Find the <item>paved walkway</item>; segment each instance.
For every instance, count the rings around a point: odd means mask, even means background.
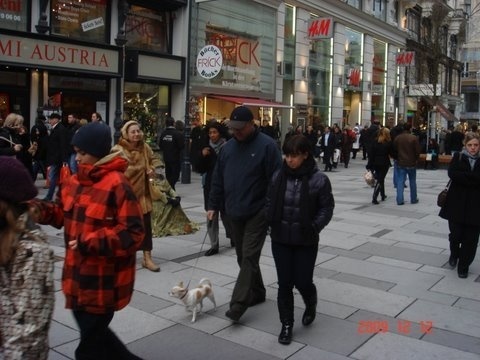
[[[134,298],[130,305],[115,315],[111,326],[133,352],[145,359],[187,360],[192,359],[289,359],[293,360],[322,359],[328,360],[355,359],[381,360],[430,359],[480,360],[480,255],[472,266],[468,279],[459,279],[455,271],[448,267],[448,223],[437,216],[436,196],[447,182],[446,170],[417,170],[419,203],[414,205],[408,203],[410,190],[406,189],[405,206],[396,206],[391,171],[386,178],[388,199],[379,205],[371,205],[372,189],[366,186],[363,180],[365,162],[356,158],[348,169],[342,168],[328,174],[332,182],[336,204],[333,220],[321,234],[315,277],[319,298],[317,319],[309,328],[303,327],[300,322],[304,306],[297,292],[295,296],[295,315],[294,342],[287,347],[276,342],[280,327],[276,305],[276,275],[268,237],[261,258],[261,267],[267,290],[267,301],[248,310],[238,324],[232,324],[225,315],[238,269],[234,253],[222,231],[220,254],[210,257],[201,256],[210,245],[201,245],[205,235],[205,217],[199,176],[192,173],[192,184],[178,184],[177,189],[182,198],[182,205],[191,219],[201,224],[201,230],[192,235],[154,239],[154,256],[161,265],[161,273],[153,273],[138,267]],[[64,298],[60,290],[61,267],[63,254],[62,231],[46,227],[59,260],[56,265],[57,299],[50,335],[50,360],[72,359],[79,336],[72,314],[64,309]],[[168,290],[178,282],[192,280],[192,287],[201,277],[208,277],[213,283],[217,307],[216,312],[208,300],[204,304],[204,311],[194,324],[179,300],[169,297]]]

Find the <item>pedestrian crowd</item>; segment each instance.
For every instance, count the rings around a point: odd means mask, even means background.
[[[65,254],[62,282],[66,308],[70,308],[80,330],[80,341],[75,351],[75,359],[140,359],[129,351],[109,326],[116,312],[128,305],[134,289],[136,252],[143,251],[142,267],[154,272],[161,271],[154,257],[153,237],[191,233],[199,229],[185,214],[175,187],[182,171],[182,161],[190,159],[192,170],[201,174],[210,248],[203,254],[210,257],[220,252],[219,230],[221,221],[235,253],[239,271],[225,316],[237,323],[249,308],[265,301],[266,293],[259,262],[265,239],[269,234],[278,279],[277,304],[281,329],[277,342],[288,345],[292,341],[294,322],[294,287],[298,290],[305,304],[302,325],[309,326],[316,318],[317,292],[313,277],[321,231],[331,222],[335,206],[332,185],[327,174],[342,165],[346,170],[359,153],[374,177],[372,205],[386,200],[385,178],[392,165],[396,205],[405,205],[404,191],[408,187],[410,204],[419,203],[416,183],[417,167],[422,149],[426,151],[425,167],[437,168],[438,156],[443,153],[453,155],[448,170],[450,183],[445,204],[438,214],[448,221],[450,250],[449,266],[457,269],[459,278],[466,278],[477,249],[480,230],[476,215],[480,209],[480,183],[479,136],[477,128],[465,133],[462,126],[447,132],[438,141],[432,138],[424,143],[408,123],[400,122],[390,130],[374,120],[369,126],[326,126],[318,130],[311,125],[288,129],[283,141],[279,119],[264,118],[262,123],[257,123],[249,107],[239,106],[233,110],[228,120],[210,120],[205,126],[197,119],[193,119],[190,139],[187,143],[181,125],[170,116],[165,119],[165,127],[150,144],[145,138],[140,123],[135,120],[126,121],[121,128],[119,140],[112,146],[111,130],[99,113],[93,113],[89,122],[69,113],[64,123],[60,114],[54,112],[46,119],[40,115],[29,133],[24,124],[23,116],[8,114],[0,128],[0,350],[0,359],[46,359],[48,355],[48,332],[53,310],[53,256],[46,237],[37,224],[45,224],[64,229]],[[47,194],[43,199],[36,198],[38,191],[34,184],[39,172],[48,181]],[[64,168],[68,168],[68,177],[59,177]],[[161,152],[153,151],[152,144]]]

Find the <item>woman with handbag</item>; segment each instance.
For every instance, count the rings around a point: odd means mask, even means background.
[[[160,267],[153,262],[152,255],[152,250],[153,246],[152,237],[152,223],[151,219],[152,205],[152,196],[149,190],[149,181],[155,177],[155,167],[161,165],[159,160],[154,159],[154,155],[152,150],[149,145],[144,142],[143,133],[138,122],[132,120],[125,123],[121,130],[121,136],[117,144],[112,148],[111,153],[122,150],[128,159],[129,163],[127,170],[125,171],[125,175],[129,180],[142,209],[145,229],[145,236],[142,244],[140,248],[143,252],[143,257],[142,266],[147,269],[154,272],[160,271]]]
[[[448,175],[451,181],[447,194],[446,201],[439,214],[439,216],[447,220],[450,232],[449,236],[450,250],[449,265],[453,268],[458,264],[457,270],[459,278],[467,278],[470,264],[473,262],[475,257],[480,233],[480,227],[478,219],[478,214],[480,210],[480,157],[479,153],[480,145],[480,138],[478,133],[469,132],[465,135],[464,142],[464,149],[453,156],[448,169]]]
[[[376,181],[372,198],[372,204],[379,204],[377,199],[379,194],[381,195],[381,199],[383,202],[386,198],[384,181],[389,169],[391,165],[390,158],[393,154],[393,147],[388,128],[385,127],[379,130],[377,138],[372,144],[369,150],[368,157],[368,162],[366,168],[375,174]]]

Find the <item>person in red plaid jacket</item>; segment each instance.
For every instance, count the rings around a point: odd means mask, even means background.
[[[64,183],[63,182],[55,203],[36,200],[31,204],[38,218],[38,222],[64,228],[66,250],[62,280],[63,291],[66,297],[66,308],[72,309],[75,318],[80,330],[80,342],[75,352],[75,359],[140,359],[129,351],[117,336],[108,328],[114,313],[128,305],[134,288],[136,253],[144,238],[144,227],[142,210],[124,173],[128,165],[126,158],[119,152],[109,154],[112,141],[109,127],[101,123],[90,123],[77,131],[73,137],[72,144],[77,154],[78,172]]]

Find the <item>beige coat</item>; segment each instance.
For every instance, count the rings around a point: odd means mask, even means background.
[[[122,150],[129,162],[129,166],[125,172],[125,175],[129,180],[132,186],[134,192],[141,206],[143,215],[152,211],[152,199],[149,193],[148,182],[149,178],[147,172],[154,171],[155,167],[160,166],[160,160],[156,158],[150,146],[142,141],[137,147],[122,137],[119,141],[119,143],[112,148],[111,152]]]

